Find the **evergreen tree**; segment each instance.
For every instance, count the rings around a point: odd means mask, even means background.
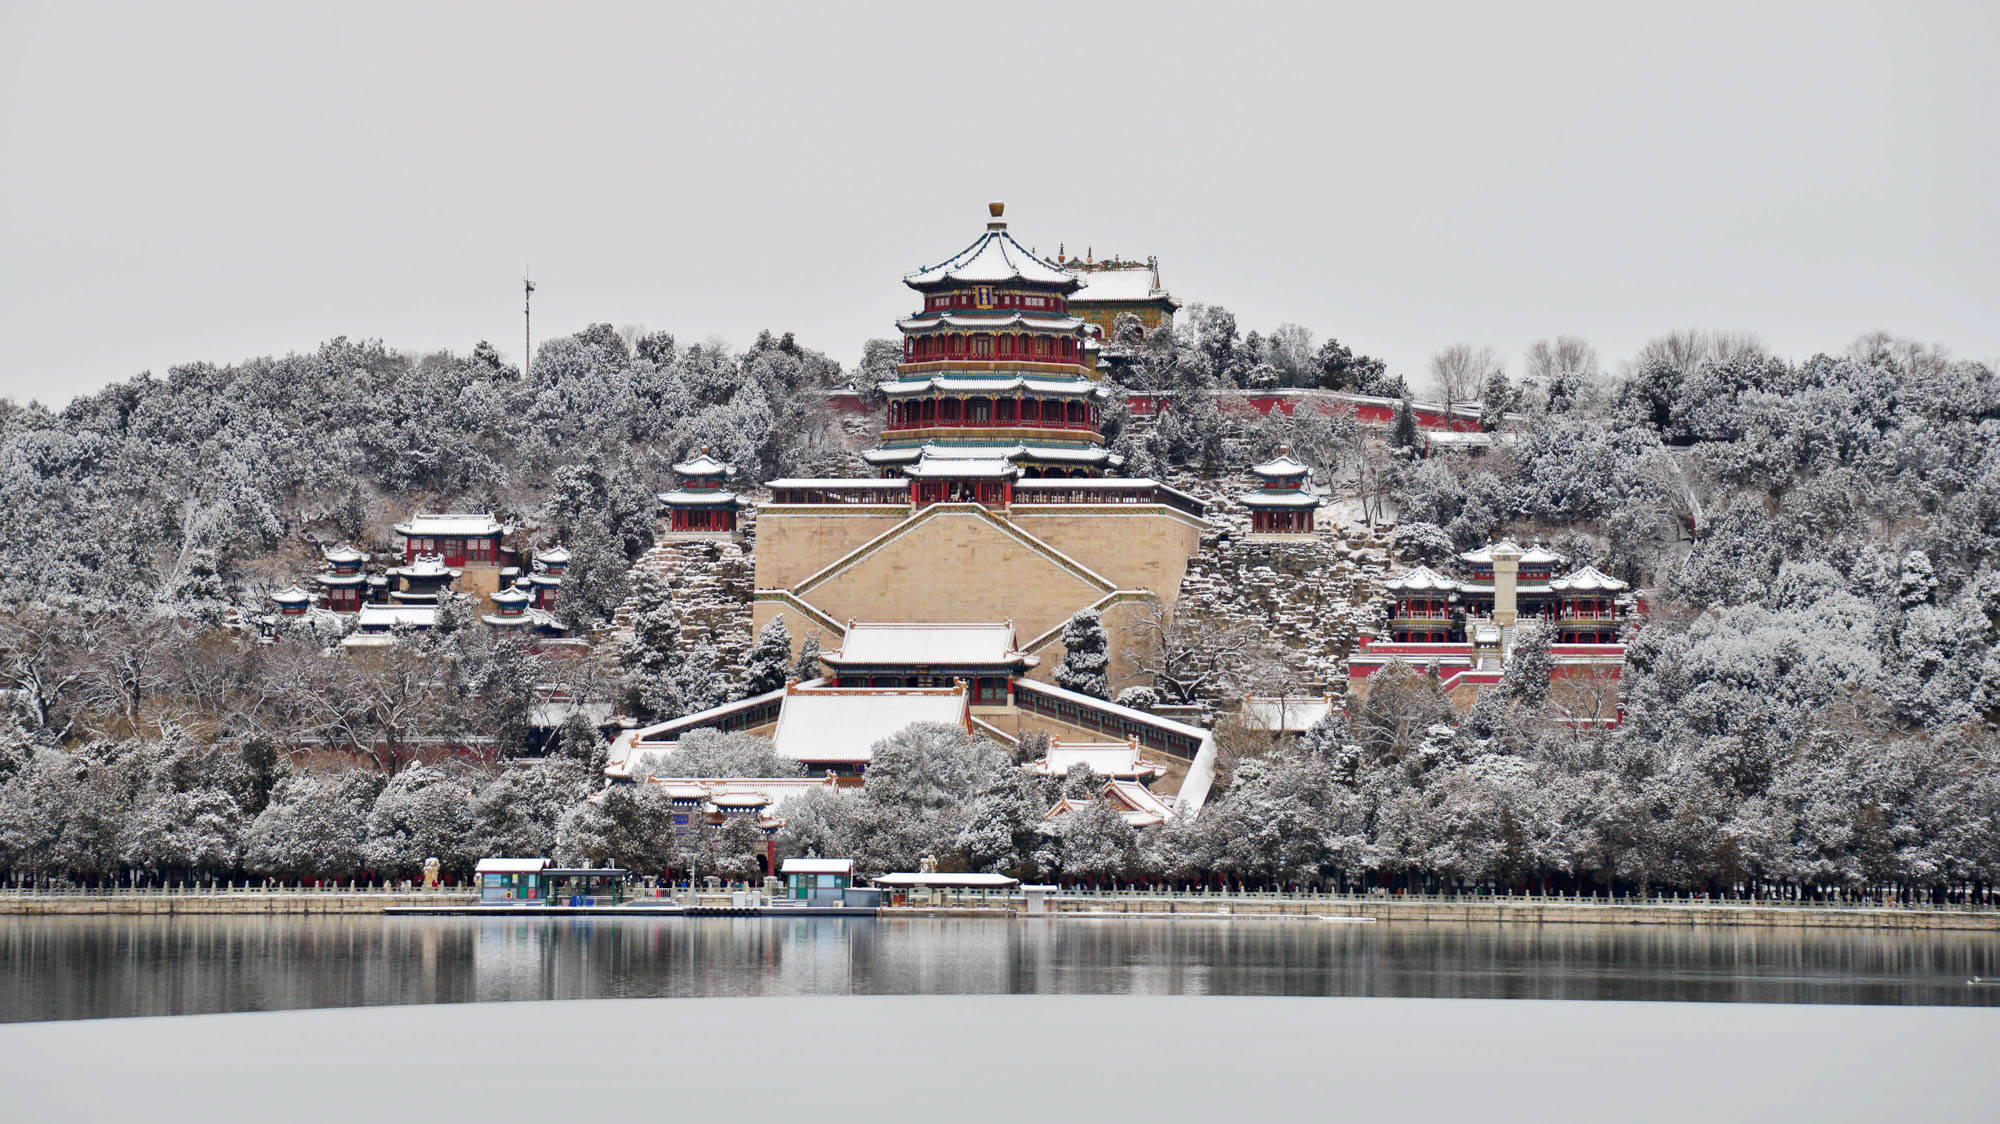
[[[807,637],[801,646],[800,654],[792,672],[793,677],[800,681],[808,681],[824,676],[819,661],[821,649],[821,633],[816,631]]]
[[[1060,639],[1065,648],[1065,657],[1054,673],[1055,684],[1063,688],[1107,700],[1110,695],[1108,676],[1108,639],[1098,612],[1092,609],[1083,609],[1072,615],[1063,627]]]
[[[1415,419],[1413,400],[1406,394],[1400,401],[1394,414],[1387,444],[1393,449],[1401,451],[1414,451],[1420,443],[1420,433]]]
[[[1552,651],[1553,630],[1538,622],[1516,624],[1502,676],[1501,692],[1506,697],[1528,707],[1539,708],[1548,702],[1555,661]]]
[[[746,677],[742,692],[746,696],[754,696],[784,687],[792,666],[791,640],[784,615],[780,612],[760,632],[745,661]]]
[[[579,522],[577,532],[567,545],[572,555],[554,611],[566,626],[579,632],[588,632],[608,624],[627,594],[627,557],[612,541],[601,523],[592,517]]]

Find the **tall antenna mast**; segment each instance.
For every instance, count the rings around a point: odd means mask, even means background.
[[[523,378],[527,377],[532,356],[531,301],[535,287],[531,279],[531,268],[524,266],[524,355],[521,371]]]

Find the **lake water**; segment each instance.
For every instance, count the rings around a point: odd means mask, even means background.
[[[2000,934],[1695,927],[1218,921],[767,918],[520,918],[335,916],[0,918],[0,1021],[390,1005],[589,998],[851,995],[1195,995],[1495,998],[2000,1006],[2000,987],[1968,987],[1971,976],[2000,977]]]

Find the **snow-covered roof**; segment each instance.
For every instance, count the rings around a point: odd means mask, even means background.
[[[698,490],[688,490],[678,489],[657,494],[659,501],[669,506],[735,506],[740,502],[734,493],[721,489]]]
[[[1278,456],[1267,462],[1251,467],[1250,472],[1263,479],[1291,479],[1310,476],[1312,471],[1309,466],[1291,457],[1287,451],[1281,448]]]
[[[322,585],[330,587],[343,587],[359,585],[369,581],[370,575],[356,572],[347,574],[333,573],[323,573],[315,575],[313,580]]]
[[[846,490],[872,490],[906,492],[909,487],[905,479],[869,478],[784,478],[768,481],[764,486],[768,489],[806,489],[831,491]]]
[[[869,450],[861,454],[865,461],[879,465],[908,464],[921,458],[942,459],[990,459],[1011,460],[1017,458],[1052,462],[1094,465],[1122,463],[1122,459],[1099,447],[1070,448],[1043,445],[1001,444],[962,445],[928,443],[921,445]]]
[[[1297,733],[1306,730],[1331,713],[1334,704],[1329,696],[1249,696],[1243,700],[1240,715],[1244,723],[1251,728],[1276,733]]]
[[[1165,775],[1164,767],[1143,759],[1135,738],[1124,742],[1092,743],[1052,743],[1046,756],[1028,766],[1031,771],[1043,776],[1067,776],[1075,767],[1086,766],[1099,775],[1109,778],[1136,778]]]
[[[960,688],[798,688],[788,690],[773,737],[778,754],[800,761],[851,764],[871,761],[874,744],[917,723],[943,723],[969,729],[968,695]]]
[[[983,314],[974,312],[957,312],[915,316],[898,321],[898,328],[906,332],[930,328],[945,327],[975,330],[999,330],[1018,326],[1043,331],[1063,333],[1074,332],[1083,327],[1085,321],[1075,318],[1007,310]]]
[[[295,583],[270,595],[271,600],[282,605],[307,603],[311,600],[312,594]]]
[[[651,776],[646,778],[649,782],[662,787],[675,799],[706,801],[718,807],[764,807],[775,808],[796,797],[817,789],[841,790],[830,784],[824,775],[815,776],[772,778],[696,778]],[[661,752],[659,747],[641,747],[640,754]]]
[[[1447,592],[1457,591],[1459,582],[1426,566],[1420,565],[1395,577],[1382,582],[1383,588],[1392,592],[1440,591]]]
[[[418,554],[410,563],[404,566],[389,569],[387,573],[406,578],[429,579],[442,578],[457,578],[462,574],[462,570],[450,568],[444,565],[442,555],[436,553]]]
[[[978,478],[993,479],[1008,479],[1019,475],[1019,467],[1004,459],[985,459],[931,458],[926,456],[913,465],[905,467],[903,471],[912,478],[927,479],[947,478],[952,479]]]
[[[571,559],[571,552],[559,542],[554,547],[544,550],[536,550],[534,557],[534,561],[549,565],[566,565]]]
[[[936,265],[905,276],[903,283],[918,290],[954,284],[1001,283],[1015,281],[1059,287],[1064,293],[1080,288],[1080,283],[1074,275],[1040,258],[1013,239],[1000,219],[1001,207],[996,203],[992,207],[993,217],[984,233],[965,249]]]
[[[546,858],[521,858],[492,857],[479,860],[475,867],[475,874],[504,874],[537,873],[549,867],[551,861]]]
[[[1265,491],[1238,494],[1237,498],[1244,506],[1254,508],[1290,508],[1317,507],[1321,501],[1316,492],[1309,490]]]
[[[1522,548],[1509,541],[1491,543],[1476,550],[1459,554],[1460,558],[1469,563],[1492,565],[1494,552],[1499,551],[1520,554],[1519,564],[1532,566],[1561,564],[1565,557],[1540,546]]]
[[[351,543],[343,543],[335,547],[321,549],[322,557],[331,564],[356,564],[367,561],[370,555],[357,549]]]
[[[1037,661],[1017,651],[1015,631],[1011,623],[973,623],[951,624],[849,622],[839,648],[822,653],[822,659],[830,665],[895,666],[1004,666]]]
[[[464,537],[497,536],[505,533],[505,528],[489,513],[418,513],[405,522],[394,525],[394,531],[407,537]]]
[[[392,604],[365,604],[359,607],[356,623],[358,629],[387,629],[400,626],[422,629],[434,627],[438,606],[431,604],[417,604],[396,603]]]
[[[1123,458],[1112,454],[1103,448],[1093,447],[1076,448],[1053,446],[1027,445],[1018,455],[1026,459],[1065,463],[1090,464],[1123,464]]]
[[[883,381],[878,386],[887,397],[899,397],[924,394],[933,391],[956,393],[988,393],[1003,394],[1021,390],[1043,395],[1106,398],[1110,395],[1102,386],[1085,378],[1069,379],[1030,378],[1024,377],[984,378],[972,376],[936,376],[930,378]]]
[[[1125,805],[1129,811],[1154,818],[1152,822],[1159,822],[1172,817],[1175,809],[1137,780],[1115,779],[1109,782],[1104,791],[1104,796]]]
[[[685,462],[675,464],[671,466],[675,474],[685,477],[734,476],[735,468],[719,461],[710,455],[705,447],[697,456]]]
[[[1620,592],[1629,588],[1629,583],[1602,573],[1593,566],[1586,566],[1547,583],[1553,592]]]
[[[489,596],[489,600],[496,606],[524,605],[532,599],[532,594],[514,587],[499,589]]]
[[[1070,297],[1071,302],[1144,302],[1162,299],[1173,300],[1159,285],[1155,271],[1150,266],[1093,270],[1078,270],[1075,274],[1084,286]]]
[[[819,858],[787,858],[780,865],[779,874],[823,874],[852,875],[855,865],[853,859]]]
[[[1067,490],[1140,491],[1164,487],[1150,478],[1098,477],[1094,478],[1034,478],[1018,481],[1015,486],[1017,494],[1024,490],[1038,490],[1061,491]]]
[[[879,887],[908,888],[975,888],[992,889],[1009,888],[1019,885],[1019,880],[1002,874],[969,872],[963,873],[893,873],[881,875],[869,880],[872,885]]]

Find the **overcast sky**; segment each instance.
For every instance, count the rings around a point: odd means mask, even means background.
[[[1534,338],[1575,332],[1614,361],[1675,326],[1751,329],[1788,356],[1835,349],[1874,327],[1939,342],[1973,359],[2000,356],[1999,6],[1993,3],[1537,5],[1040,5],[372,5],[0,4],[0,395],[57,402],[144,370],[308,349],[333,336],[378,337],[400,350],[468,349],[482,337],[519,356],[522,265],[534,263],[537,339],[605,320],[746,344],[759,328],[788,329],[847,364],[916,303],[898,277],[955,252],[980,232],[987,199],[1005,199],[1015,234],[1034,247],[1160,257],[1163,280],[1180,299],[1227,305],[1246,330],[1296,321],[1416,375],[1432,350],[1461,339],[1517,355]]]

